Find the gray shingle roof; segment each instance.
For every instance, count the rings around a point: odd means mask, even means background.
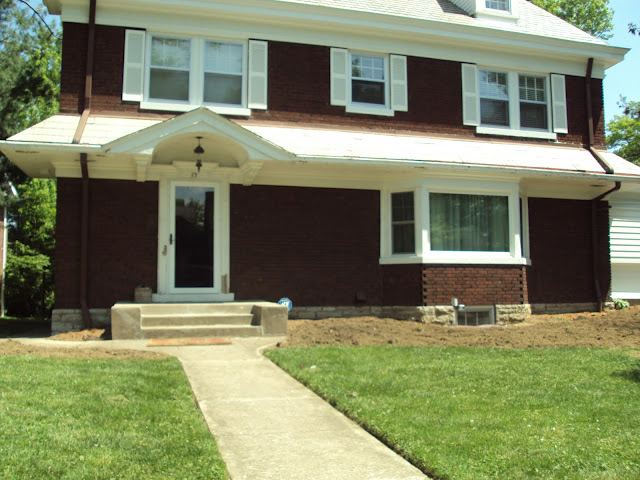
[[[511,32],[542,36],[585,43],[605,45],[605,42],[592,36],[525,0],[511,0],[517,4],[517,23],[474,18],[449,0],[272,0],[278,2],[300,4],[367,13],[379,14],[460,25],[481,27]]]

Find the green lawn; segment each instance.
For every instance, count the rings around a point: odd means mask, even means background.
[[[79,360],[25,356],[0,356],[0,478],[4,480],[23,479],[54,479],[77,480],[98,479],[137,480],[160,479],[226,479],[226,468],[202,418],[180,364],[176,359],[150,360]]]
[[[640,359],[622,351],[578,348],[525,350],[422,347],[315,347],[266,351],[267,356],[403,455],[429,475],[439,479],[461,480],[502,479],[508,480],[529,479],[623,480],[640,478]]]

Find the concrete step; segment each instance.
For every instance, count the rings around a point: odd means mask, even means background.
[[[184,313],[172,312],[174,313],[152,314],[142,313],[141,324],[142,328],[150,327],[173,326],[215,326],[220,324],[235,325],[251,325],[253,318],[253,314],[249,313],[225,313],[221,314],[203,313]]]
[[[226,324],[216,325],[217,326],[199,325],[171,326],[143,327],[140,331],[143,338],[182,338],[215,337],[241,337],[262,336],[262,330],[260,326],[235,325]]]
[[[193,314],[223,314],[227,313],[238,314],[250,314],[255,302],[229,302],[227,303],[174,303],[152,304],[139,304],[142,315],[161,315],[190,313]]]

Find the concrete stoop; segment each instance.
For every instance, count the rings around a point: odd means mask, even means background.
[[[286,335],[288,311],[286,306],[268,302],[231,302],[227,303],[147,303],[143,304],[129,303],[117,303],[111,309],[112,339],[188,338],[199,337],[240,337],[278,335]]]

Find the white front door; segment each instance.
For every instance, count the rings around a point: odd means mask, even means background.
[[[157,292],[154,296],[154,301],[166,301],[171,302],[182,301],[189,302],[232,301],[234,297],[229,291],[229,184],[225,181],[167,180],[160,180],[159,191],[158,270]]]

